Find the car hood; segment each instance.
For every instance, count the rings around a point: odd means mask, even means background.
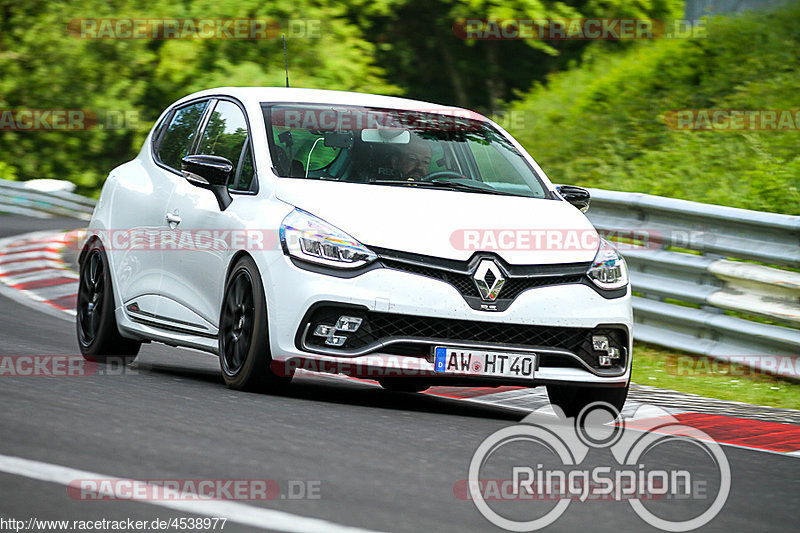
[[[586,217],[573,206],[563,201],[396,186],[389,186],[315,180],[280,178],[277,184],[276,197],[314,215],[348,233],[364,245],[455,260],[467,260],[477,251],[495,252],[510,264],[553,264],[593,261],[598,245],[598,235]]]

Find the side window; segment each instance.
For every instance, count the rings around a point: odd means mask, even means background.
[[[168,112],[156,125],[153,132],[152,139],[152,143],[155,145],[158,141],[166,125],[169,121],[170,115]]]
[[[240,108],[232,102],[220,100],[217,104],[202,135],[197,153],[200,154],[220,156],[230,160],[234,167],[234,176],[238,175],[243,146],[247,145],[248,133],[246,120],[244,114]],[[252,171],[248,180],[252,181]],[[252,159],[249,165],[252,169]]]
[[[180,170],[181,160],[189,151],[199,122],[204,114],[208,101],[202,101],[178,109],[174,114],[157,149],[157,157],[160,162],[176,170]]]
[[[249,143],[245,143],[245,151],[243,156],[238,178],[235,183],[232,189],[242,191],[247,191],[251,189],[255,173],[252,156]]]

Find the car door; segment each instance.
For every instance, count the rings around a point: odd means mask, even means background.
[[[253,209],[256,184],[248,125],[244,110],[233,100],[220,98],[214,102],[194,150],[195,154],[222,156],[232,163],[234,171],[228,188],[235,201],[222,212],[212,191],[194,186],[185,179],[178,180],[168,203],[168,216],[179,222],[173,226],[175,246],[164,250],[164,278],[161,292],[162,300],[161,315],[194,331],[208,336],[216,334],[227,263],[236,249],[246,244],[246,224],[241,214],[243,205],[248,205],[249,210]]]
[[[151,144],[151,157],[142,160],[139,168],[140,176],[134,180],[123,180],[124,191],[117,191],[115,200],[114,225],[110,248],[116,270],[120,294],[127,313],[134,319],[143,322],[150,322],[158,316],[159,294],[163,277],[163,257],[162,248],[164,233],[169,227],[164,215],[180,168],[180,160],[191,148],[209,102],[205,99],[175,108],[168,113],[156,129]],[[127,242],[127,246],[115,246],[114,242]]]

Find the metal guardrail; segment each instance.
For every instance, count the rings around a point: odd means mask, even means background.
[[[0,179],[0,213],[16,214],[41,218],[50,218],[56,216],[64,216],[86,220],[90,220],[94,207],[94,200],[66,191],[44,191],[33,188],[25,182],[17,182]]]
[[[800,217],[745,210],[635,193],[590,189],[593,204],[587,215],[599,231],[618,243],[629,267],[634,295],[635,339],[642,341],[730,361],[742,362],[757,370],[800,380],[800,273],[784,268],[800,268]]]

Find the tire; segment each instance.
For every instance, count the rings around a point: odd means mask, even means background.
[[[106,254],[100,241],[96,240],[88,246],[80,262],[79,290],[77,300],[76,330],[79,347],[84,358],[102,364],[121,362],[126,365],[135,359],[141,346],[141,342],[123,337],[119,332],[115,314],[115,302],[110,271]]]
[[[269,343],[266,301],[261,276],[253,259],[245,255],[235,263],[226,282],[220,315],[219,328],[219,355],[222,374],[226,385],[232,389],[248,391],[273,392],[284,388],[291,381],[291,374],[287,376],[277,376],[270,368],[272,361]]]
[[[551,404],[559,407],[567,418],[576,418],[583,408],[594,402],[604,402],[608,404],[619,414],[623,408],[629,389],[629,382],[624,387],[612,388],[604,388],[561,385],[546,385],[547,391]]]
[[[430,388],[430,384],[407,378],[387,378],[379,380],[380,385],[385,389],[394,392],[401,392],[414,393],[421,392]]]

